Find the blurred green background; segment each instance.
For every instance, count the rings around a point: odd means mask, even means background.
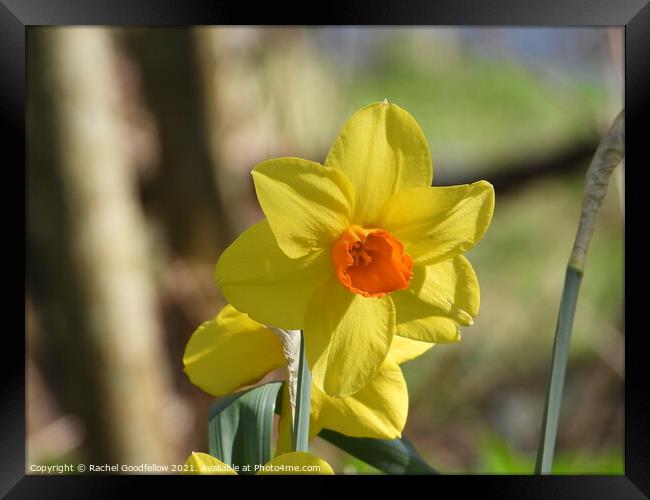
[[[539,435],[555,325],[564,274],[579,218],[583,177],[598,140],[623,105],[623,31],[619,28],[115,28],[28,28],[28,268],[26,277],[28,464],[66,463],[183,463],[190,452],[207,450],[207,413],[211,398],[190,384],[182,371],[182,351],[195,326],[215,315],[225,302],[212,281],[213,266],[224,247],[261,216],[248,172],[260,161],[282,155],[323,161],[342,124],[358,107],[386,98],[409,111],[421,125],[433,152],[435,186],[487,180],[496,186],[494,221],[482,242],[468,254],[481,284],[481,308],[475,326],[464,330],[461,343],[439,346],[404,367],[410,394],[409,420],[404,433],[434,468],[447,473],[532,473]],[[576,316],[553,472],[623,474],[623,354],[623,167],[617,169],[601,211],[589,253]],[[374,470],[317,438],[311,448],[329,461],[337,472],[368,473]]]

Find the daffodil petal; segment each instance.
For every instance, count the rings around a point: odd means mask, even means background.
[[[357,111],[345,124],[326,158],[325,165],[341,170],[349,177],[356,192],[356,202],[353,222],[361,226],[376,223],[383,205],[392,195],[405,188],[431,185],[433,169],[428,144],[420,127],[412,116],[397,105],[385,102],[371,104]]]
[[[406,383],[399,367],[394,361],[386,360],[372,380],[360,390],[351,396],[343,398],[330,397],[315,386],[312,389],[312,405],[314,409],[314,419],[321,428],[330,429],[348,436],[384,439],[396,439],[400,437],[406,423],[408,411],[408,395]]]
[[[220,460],[208,454],[199,452],[192,452],[192,453],[185,462],[186,467],[183,468],[182,474],[187,475],[237,475],[236,471]]]
[[[395,337],[418,341],[422,343],[431,343],[428,345],[451,343],[460,341],[461,334],[457,324],[454,321],[444,317],[430,316],[430,317],[415,319],[402,323],[398,325]]]
[[[230,305],[226,305],[214,320],[203,322],[192,335],[186,346],[183,358],[184,370],[193,384],[210,394],[217,396],[228,394],[241,387],[256,382],[271,371],[287,365],[283,352],[281,341],[272,331],[236,310]]]
[[[264,324],[287,329],[302,329],[304,314],[309,299],[333,272],[329,251],[316,252],[298,259],[290,259],[282,251],[277,244],[268,222],[264,220],[252,226],[239,236],[222,254],[217,263],[215,271],[215,280],[226,298],[237,310],[247,313],[254,320]]]
[[[258,473],[260,475],[276,475],[281,474],[304,475],[313,475],[317,474],[324,475],[334,475],[334,471],[328,463],[315,455],[305,452],[290,452],[275,457],[264,465]]]
[[[354,190],[348,178],[341,172],[301,158],[279,158],[262,162],[254,168],[252,174],[258,200],[269,222],[278,244],[285,254],[291,258],[298,258],[306,255],[315,249],[330,248],[333,243],[349,225],[354,206]]]
[[[440,321],[434,319],[435,326],[432,330],[443,328],[446,324],[445,319],[452,320],[459,325],[466,326],[473,324],[473,319],[478,313],[480,301],[479,284],[471,264],[464,256],[457,256],[453,258],[433,265],[413,268],[413,276],[409,289],[395,292],[391,295],[396,308],[398,326],[413,320],[432,317],[441,317]],[[424,338],[405,335],[411,338],[433,342],[440,342],[445,340],[428,340]],[[405,334],[398,332],[401,336]]]
[[[397,364],[401,364],[414,359],[422,355],[434,346],[434,343],[416,340],[404,337],[399,335],[399,324],[396,336],[395,334],[389,351],[388,358]]]
[[[427,265],[436,263],[465,252],[475,245],[484,235],[490,223],[494,207],[494,191],[492,185],[485,181],[480,181],[473,184],[447,187],[410,188],[399,192],[389,199],[384,206],[378,224],[404,243],[406,252],[412,257],[415,265]]]
[[[314,383],[327,394],[338,397],[347,397],[362,389],[376,374],[387,355],[395,329],[395,311],[391,298],[387,295],[381,298],[367,298],[350,292],[335,278],[328,281],[313,297],[307,308],[304,331],[306,352]]]

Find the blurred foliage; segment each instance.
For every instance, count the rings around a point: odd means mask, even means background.
[[[510,448],[507,442],[495,434],[491,434],[479,441],[480,456],[475,472],[489,471],[498,474],[530,474],[534,469],[535,459],[534,455],[518,453]],[[567,452],[554,456],[553,474],[624,474],[623,458],[620,452],[614,451],[606,451],[592,454],[581,452]]]
[[[548,69],[561,74],[561,83],[542,74],[531,71],[507,52],[500,58],[482,56],[472,44],[462,53],[454,34],[429,41],[425,33],[420,39],[404,32],[388,39],[369,55],[370,60],[355,70],[353,78],[342,78],[343,86],[341,96],[348,114],[368,103],[386,98],[412,112],[424,130],[429,142],[435,167],[439,169],[446,164],[465,173],[479,173],[482,168],[488,167],[492,170],[524,158],[547,154],[579,140],[594,137],[594,125],[601,117],[603,104],[607,99],[607,89],[602,80],[587,77],[580,71]],[[427,41],[437,48],[431,51]],[[441,60],[439,54],[451,54]]]
[[[576,86],[559,95],[550,91],[546,85],[519,66],[511,63],[500,64],[476,60],[464,60],[441,70],[432,72],[402,68],[389,73],[389,78],[373,74],[362,80],[351,89],[352,109],[367,101],[370,94],[377,101],[382,95],[417,114],[419,123],[427,133],[435,165],[448,162],[461,169],[486,165],[495,166],[507,164],[529,155],[536,155],[560,148],[578,139],[592,136],[594,131],[591,126],[598,104],[603,101],[603,89],[592,85]],[[427,108],[420,107],[420,102],[427,102]]]

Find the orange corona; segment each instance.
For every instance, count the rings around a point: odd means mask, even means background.
[[[409,287],[409,282],[412,277],[412,259],[404,250],[403,244],[390,233],[380,229],[366,229],[356,225],[352,225],[341,235],[332,248],[332,260],[338,278],[345,287],[352,292],[367,297],[382,297],[388,293]]]

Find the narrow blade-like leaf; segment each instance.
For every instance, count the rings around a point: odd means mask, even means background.
[[[253,473],[256,465],[263,465],[271,459],[273,418],[278,392],[283,382],[272,382],[254,388],[219,399],[212,405],[209,416],[208,429],[209,453],[235,468],[240,473]],[[250,471],[242,470],[245,465],[250,465]]]
[[[355,457],[384,472],[390,474],[438,474],[435,470],[427,464],[410,442],[405,438],[390,440],[350,437],[328,429],[322,429],[319,436]]]

